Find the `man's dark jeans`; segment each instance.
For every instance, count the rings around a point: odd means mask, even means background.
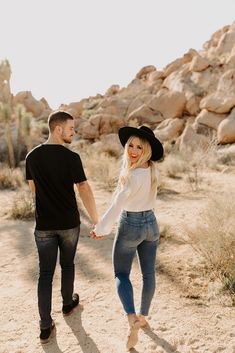
[[[75,228],[64,230],[51,230],[45,231],[35,230],[35,239],[39,256],[39,267],[40,269],[38,285],[38,303],[40,318],[40,329],[48,328],[52,324],[51,312],[52,290],[52,285],[53,277],[56,265],[58,249],[60,250],[61,280],[61,292],[63,300],[63,305],[67,305],[72,303],[72,298],[74,283],[74,259],[81,226]]]

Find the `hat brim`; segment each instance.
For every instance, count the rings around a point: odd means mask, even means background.
[[[153,136],[145,131],[145,130],[132,127],[123,127],[121,128],[120,128],[118,133],[120,141],[123,147],[124,147],[129,138],[132,136],[140,137],[145,139],[150,143],[152,151],[152,155],[150,159],[154,161],[157,161],[163,158],[164,150],[161,142],[153,135]]]

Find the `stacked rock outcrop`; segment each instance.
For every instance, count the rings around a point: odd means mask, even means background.
[[[118,85],[112,85],[104,95],[99,94],[67,105],[62,104],[60,108],[69,112],[75,117],[78,133],[78,137],[96,142],[102,139],[104,135],[115,134],[121,126],[128,125],[137,126],[145,123],[152,128],[157,136],[164,142],[169,141],[175,143],[179,149],[201,145],[208,146],[214,141],[219,144],[230,144],[235,142],[235,22],[231,25],[224,27],[213,34],[200,51],[191,49],[180,58],[178,58],[161,70],[152,65],[143,67],[128,86],[122,88]],[[47,118],[51,109],[44,99],[37,101],[30,92],[19,92],[13,99],[13,104],[21,103],[37,119]],[[3,75],[0,69],[0,102],[8,88],[1,85],[5,76],[9,82],[10,72],[8,68]]]

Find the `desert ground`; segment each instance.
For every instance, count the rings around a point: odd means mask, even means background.
[[[76,257],[76,271],[75,288],[81,299],[79,307],[67,318],[63,317],[61,311],[60,280],[60,270],[57,264],[53,287],[53,309],[52,313],[56,326],[55,334],[48,344],[42,346],[39,339],[37,296],[38,259],[33,235],[34,221],[22,221],[9,219],[7,215],[14,196],[18,191],[0,191],[0,274],[1,298],[0,353],[117,353],[125,352],[125,341],[128,329],[126,320],[116,293],[111,261],[113,240],[115,235],[115,226],[112,234],[102,241],[95,241],[89,238],[90,224],[86,213],[81,209],[82,227]],[[173,352],[184,353],[235,353],[235,307],[231,305],[231,297],[221,290],[221,284],[204,274],[201,257],[185,240],[185,229],[203,218],[203,210],[211,196],[221,192],[225,185],[235,186],[235,175],[234,171],[221,173],[211,172],[203,175],[202,185],[197,192],[178,179],[167,180],[157,198],[156,215],[162,232],[157,261],[157,289],[152,303],[151,314],[149,318],[150,329],[140,330],[138,344],[131,351],[137,353],[169,353]],[[108,207],[112,194],[97,182],[91,181],[100,214]],[[141,279],[136,260],[131,275],[133,281],[137,308],[140,299]]]

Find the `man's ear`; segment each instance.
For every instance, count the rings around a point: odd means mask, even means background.
[[[55,130],[56,133],[61,134],[62,132],[62,126],[58,125],[56,125]]]

